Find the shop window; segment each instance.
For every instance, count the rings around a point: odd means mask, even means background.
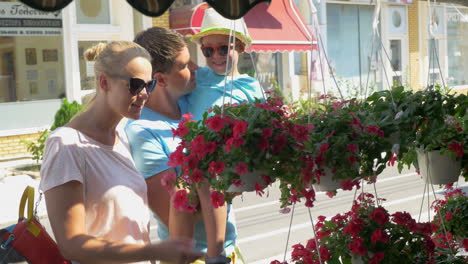
[[[343,79],[347,87],[340,87],[341,90],[356,89],[365,86],[368,75],[374,76],[372,86],[376,82],[377,76],[376,67],[371,64],[375,57],[377,43],[374,43],[373,54],[371,54],[372,49],[373,35],[372,21],[374,9],[374,6],[357,5],[327,4],[327,52],[332,70],[337,78]]]
[[[260,53],[254,52],[250,54],[248,53],[242,53],[239,58],[239,62],[238,65],[240,73],[244,73],[248,74],[253,77],[255,76],[260,83],[263,89],[267,91],[275,88],[275,85],[279,85],[281,82],[279,74],[281,65],[281,53]],[[255,69],[253,66],[252,61],[255,63]],[[255,70],[256,68],[256,76],[255,74]]]
[[[17,1],[0,2],[0,102],[30,101],[61,98],[65,96],[63,41],[61,12],[48,13],[35,10]]]
[[[463,86],[468,85],[468,33],[468,8],[456,7],[447,7],[447,49],[448,71],[448,86]]]
[[[110,0],[74,0],[76,6],[76,10],[77,24],[111,24],[110,15]]]
[[[401,40],[390,40],[390,60],[392,71],[391,73],[392,77],[392,83],[395,84],[402,84],[402,45]]]
[[[388,8],[388,12],[389,18],[388,28],[389,34],[396,35],[402,35],[407,34],[407,22],[406,7],[402,6],[393,6]]]

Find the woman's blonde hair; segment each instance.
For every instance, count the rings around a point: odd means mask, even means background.
[[[118,75],[122,74],[122,70],[127,65],[129,61],[136,57],[142,57],[147,59],[151,63],[151,56],[146,49],[136,43],[128,41],[111,41],[113,42],[105,43],[101,42],[87,49],[83,54],[86,61],[94,62],[94,70],[96,78],[96,82],[98,82],[99,75],[103,73],[110,75]],[[94,102],[96,97],[96,91],[92,96],[85,98],[86,100],[85,105],[78,115],[89,109]]]
[[[88,49],[84,52],[84,56],[87,61],[95,61],[94,67],[95,75],[98,76],[102,73],[109,74],[119,74],[126,64],[132,59],[136,57],[142,57],[147,59],[151,62],[151,56],[148,51],[136,43],[128,41],[114,41],[107,43],[99,43],[92,47]]]

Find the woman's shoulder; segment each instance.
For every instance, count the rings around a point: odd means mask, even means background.
[[[56,129],[50,134],[47,140],[48,141],[60,141],[62,144],[67,145],[75,144],[79,142],[80,140],[80,135],[79,137],[80,132],[73,128],[64,126]]]

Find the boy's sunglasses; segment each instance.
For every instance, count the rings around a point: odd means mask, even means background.
[[[220,56],[225,56],[229,53],[228,52],[230,46],[226,44],[222,44],[224,45],[212,46],[201,46],[201,48],[202,52],[205,57],[209,57],[213,56],[216,51],[217,51]]]
[[[149,95],[155,87],[157,80],[155,79],[150,80],[149,82],[145,82],[145,81],[139,78],[131,78],[118,75],[109,75],[110,77],[125,80],[127,80],[129,84],[129,92],[133,95],[138,95],[144,88],[146,89],[146,93]]]

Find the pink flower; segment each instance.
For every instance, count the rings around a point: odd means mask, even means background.
[[[323,143],[319,148],[319,152],[322,153],[326,152],[327,150],[328,152],[329,147],[329,143]]]
[[[352,164],[356,163],[357,159],[355,155],[350,154],[350,155],[347,156],[348,161],[350,165],[354,165]]]
[[[352,219],[349,224],[344,228],[343,233],[345,234],[349,234],[353,236],[357,236],[364,226],[364,221],[361,219]]]
[[[161,179],[161,185],[172,195],[174,191],[174,184],[176,180],[176,174],[174,173],[165,173]]]
[[[448,211],[446,213],[445,221],[450,221],[450,220],[452,217],[452,213]]]
[[[303,125],[295,125],[292,130],[291,132],[298,142],[303,142],[308,140],[309,130],[309,129],[307,126]]]
[[[380,126],[374,125],[369,125],[364,128],[365,132],[369,133],[370,134],[375,134],[379,136],[380,137],[384,137],[384,132],[378,127]]]
[[[370,264],[376,264],[381,263],[379,262],[383,260],[385,255],[384,252],[376,252],[370,260]]]
[[[191,154],[195,155],[200,159],[201,159],[206,156],[206,152],[205,145],[204,137],[203,135],[199,135],[194,138],[194,139],[190,144],[190,146]]]
[[[189,121],[193,120],[191,118],[195,116],[190,113],[185,113],[187,114],[183,114],[182,117],[183,118],[188,121]]]
[[[223,118],[219,116],[214,116],[209,118],[205,121],[205,123],[208,128],[216,132],[218,132],[225,127],[225,122]]]
[[[257,182],[254,187],[256,194],[260,196],[261,198],[264,193],[263,189],[259,183]]]
[[[183,164],[184,158],[183,147],[182,147],[179,145],[174,152],[172,152],[169,156],[169,160],[167,164],[168,166],[175,167],[179,166]]]
[[[268,175],[262,175],[262,178],[265,184],[266,185],[270,185],[272,182],[271,176],[270,178]]]
[[[358,186],[359,185],[359,181],[357,180],[353,181],[350,179],[346,179],[342,181],[341,182],[341,186],[343,190],[352,190],[354,186]]]
[[[347,147],[346,147],[348,151],[353,152],[357,152],[358,150],[358,146],[354,144],[348,144]]]
[[[286,144],[287,140],[285,135],[283,134],[279,135],[277,135],[274,140],[273,146],[272,147],[272,151],[273,153],[277,153],[281,152],[281,151]]]
[[[187,191],[185,190],[180,190],[176,192],[173,199],[174,206],[177,210],[182,211],[184,211],[188,204],[188,200]]]
[[[215,151],[217,147],[217,146],[216,142],[206,142],[204,145],[205,148],[205,152],[208,153],[213,154]]]
[[[235,170],[238,175],[240,175],[247,174],[248,172],[248,165],[242,162],[240,162],[235,166]]]
[[[371,241],[374,245],[375,244],[378,242],[387,243],[388,241],[388,234],[381,229],[376,229],[378,230],[374,231],[371,237]]]
[[[233,179],[232,182],[232,184],[236,186],[237,187],[243,186],[245,184],[239,179]]]
[[[186,156],[184,158],[184,162],[187,166],[188,169],[193,169],[197,167],[199,162],[199,160],[196,156],[191,154],[192,155]]]
[[[235,137],[239,137],[244,134],[245,134],[246,130],[247,130],[248,122],[244,121],[236,120],[234,120],[233,132],[233,136]]]
[[[266,150],[269,146],[269,143],[267,139],[266,138],[263,138],[259,139],[259,140],[257,145],[260,151]]]
[[[233,140],[234,138],[233,144],[234,146],[239,148],[243,146],[245,144],[245,140],[241,137],[234,137]]]
[[[216,191],[212,191],[211,194],[211,202],[214,208],[216,208],[220,207],[224,205],[224,195]]]
[[[171,128],[173,134],[173,138],[177,137],[176,136],[181,138],[185,136],[189,131],[189,128],[185,126],[180,126],[179,124],[179,127],[177,129]]]
[[[462,242],[463,248],[466,250],[464,251],[468,251],[468,239],[466,238],[465,239],[464,238]]]
[[[210,162],[208,170],[209,172],[212,176],[213,177],[222,173],[225,169],[225,163],[221,161],[219,162],[213,161],[211,162]]]
[[[362,128],[363,126],[360,120],[356,118],[354,118],[352,122],[349,123],[350,126],[357,128]]]
[[[462,157],[464,153],[463,144],[462,142],[453,141],[453,142],[448,145],[448,150],[449,150],[455,153],[458,157]]]
[[[204,181],[204,171],[200,170],[196,168],[193,171],[193,172],[190,176],[191,181],[196,183],[200,183],[200,182]]]
[[[353,254],[364,256],[367,254],[367,249],[364,247],[362,238],[354,238],[351,244],[348,244],[348,248],[350,249]]]
[[[397,159],[397,155],[396,153],[392,153],[392,156],[389,160],[387,164],[389,166],[394,166],[394,164]]]
[[[369,219],[374,220],[380,225],[382,226],[389,222],[389,215],[387,211],[382,207],[378,207],[374,209],[369,216]]]
[[[321,246],[319,250],[320,251],[321,259],[325,261],[331,259],[332,255],[329,250],[328,247],[324,246]]]
[[[267,138],[271,137],[273,134],[273,130],[270,128],[264,128],[262,131],[262,137]]]
[[[392,218],[395,223],[399,225],[403,225],[408,227],[415,224],[415,220],[413,219],[409,213],[405,212],[397,212],[393,214],[392,213]]]

